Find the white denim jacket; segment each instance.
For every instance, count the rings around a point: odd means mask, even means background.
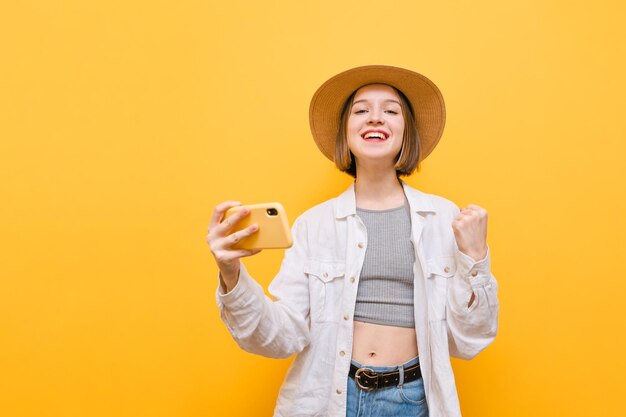
[[[354,183],[343,194],[307,210],[295,221],[292,230],[295,245],[286,251],[280,270],[267,289],[274,299],[266,296],[261,286],[254,281],[242,265],[238,284],[225,295],[218,287],[217,300],[222,319],[236,342],[246,351],[268,357],[283,358],[298,354],[291,366],[281,388],[274,413],[274,417],[346,417],[346,391],[353,341],[353,317],[360,274],[367,245],[366,228],[356,213]],[[492,342],[496,334],[498,315],[497,283],[490,271],[490,255],[477,262],[458,250],[451,225],[459,211],[455,204],[441,197],[421,192],[401,182],[411,210],[412,242],[415,249],[414,281],[415,321],[417,342],[430,417],[461,416],[450,356],[468,359],[476,355]],[[468,309],[472,292],[476,298]]]

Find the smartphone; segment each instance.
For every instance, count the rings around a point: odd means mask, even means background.
[[[288,248],[292,246],[292,238],[285,210],[280,203],[274,202],[232,207],[225,212],[226,219],[245,207],[249,209],[250,213],[239,221],[235,226],[231,233],[245,228],[253,224],[257,224],[260,228],[253,234],[243,239],[232,247],[236,249],[267,249]]]

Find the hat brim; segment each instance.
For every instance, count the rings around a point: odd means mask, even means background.
[[[421,145],[420,161],[426,158],[433,150],[441,138],[445,123],[445,105],[441,92],[434,83],[421,74],[405,69],[391,66],[371,65],[351,69],[336,75],[324,83],[316,92],[311,100],[309,118],[311,131],[318,147],[323,154],[333,162],[335,158],[335,144],[340,122],[340,113],[343,105],[353,92],[364,85],[381,83],[389,85],[401,91],[410,102],[413,108]]]

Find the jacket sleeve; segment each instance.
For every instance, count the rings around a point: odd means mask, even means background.
[[[467,359],[473,358],[490,344],[496,336],[498,324],[499,301],[497,296],[498,284],[490,269],[490,250],[488,246],[487,255],[481,260],[477,261],[460,251],[455,243],[456,274],[448,283],[446,312],[450,355],[458,358]],[[474,300],[470,306],[469,303],[474,293]]]
[[[309,344],[309,294],[308,279],[302,267],[306,260],[307,249],[305,224],[298,218],[292,227],[293,246],[287,249],[278,274],[269,286],[269,291],[273,299],[264,294],[263,289],[249,274],[243,264],[241,264],[239,280],[235,287],[225,294],[218,288],[216,296],[221,318],[234,339],[241,348],[249,352],[272,358],[285,358],[301,351]]]

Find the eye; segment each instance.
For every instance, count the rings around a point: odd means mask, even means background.
[[[366,112],[368,110],[362,109],[358,109],[354,111],[354,114],[362,114]]]
[[[391,106],[388,106],[384,109],[385,113],[393,115],[397,115],[401,114],[401,109],[399,106],[393,105],[389,105]]]

